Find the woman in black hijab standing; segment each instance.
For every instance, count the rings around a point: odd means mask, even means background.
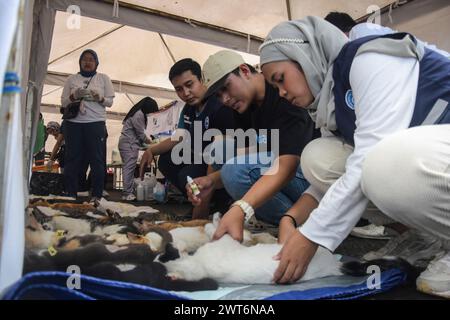
[[[114,96],[114,89],[111,80],[107,75],[97,72],[99,61],[95,51],[88,49],[81,54],[79,60],[80,72],[69,77],[65,83],[61,99],[63,109],[74,101],[81,101],[79,111],[76,116],[65,121],[65,138],[66,148],[64,173],[67,195],[76,198],[80,173],[83,167],[83,159],[89,162],[92,178],[92,193],[91,202],[98,200],[102,197],[104,186],[105,167],[104,163],[105,155],[104,145],[106,136],[106,107],[112,107]]]
[[[123,194],[122,199],[128,201],[132,201],[136,199],[133,193],[133,188],[134,174],[136,166],[140,147],[144,144],[149,144],[152,140],[146,135],[145,131],[147,126],[147,114],[159,111],[158,110],[158,106],[156,101],[149,97],[146,97],[133,106],[130,110],[123,121],[123,127],[119,141],[119,150],[123,164]]]

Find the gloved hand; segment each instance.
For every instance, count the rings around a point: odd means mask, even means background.
[[[104,100],[104,98],[99,92],[95,90],[91,90],[91,92],[92,100],[97,102],[102,103]]]
[[[78,100],[87,96],[90,95],[90,90],[83,88],[80,87],[80,88],[75,89],[73,93],[73,97],[77,100]]]

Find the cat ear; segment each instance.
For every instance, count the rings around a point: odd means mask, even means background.
[[[131,224],[141,233],[143,233],[143,224],[138,222],[139,221],[135,221]]]
[[[43,228],[41,224],[39,223],[34,215],[30,215],[28,218],[28,225],[36,230],[41,231],[43,230]]]
[[[141,224],[141,233],[144,234],[148,233],[149,231],[155,227],[155,224],[153,222],[145,220],[143,220]]]
[[[143,237],[130,232],[127,232],[127,238],[128,238],[130,242],[134,242],[142,240],[140,239]]]

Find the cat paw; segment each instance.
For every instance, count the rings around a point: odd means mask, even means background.
[[[177,272],[170,272],[167,274],[167,278],[168,278],[173,281],[174,280],[178,280],[182,278],[180,274]]]

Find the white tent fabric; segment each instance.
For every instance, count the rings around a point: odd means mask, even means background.
[[[115,100],[111,111],[126,113],[136,101],[131,101],[120,96],[121,94],[137,92],[142,96],[150,95],[158,101],[159,105],[164,105],[177,97],[168,78],[168,72],[173,63],[183,58],[190,57],[202,64],[210,55],[222,48],[215,46],[149,31],[84,17],[80,17],[80,29],[71,30],[66,28],[66,21],[71,18],[69,13],[57,11],[52,43],[52,49],[50,53],[46,83],[56,84],[55,74],[69,75],[79,71],[78,60],[81,52],[87,48],[91,48],[97,52],[100,62],[98,71],[106,74],[117,83],[116,90],[120,97]],[[42,104],[59,104],[61,91],[55,91],[43,97]],[[241,53],[249,64],[257,64],[259,60],[258,56]],[[130,83],[129,88],[121,87],[121,82]],[[104,36],[100,36],[109,30],[116,30]],[[44,87],[44,92],[50,92],[51,88]],[[149,88],[157,89],[150,92]]]
[[[0,157],[0,284],[0,293],[8,286],[21,277],[24,246],[24,216],[26,192],[24,182],[23,162],[22,118],[20,93],[16,91],[3,94],[1,98],[0,126],[2,155]],[[0,41],[2,45],[0,51],[0,76],[2,87],[0,94],[3,90],[3,81],[5,70],[21,75],[22,61],[20,54],[22,49],[23,21],[19,26],[19,10],[24,9],[19,0],[0,2]]]
[[[2,44],[0,47],[0,83],[3,84],[4,77],[8,61],[16,27],[17,15],[16,15],[19,5],[19,1],[15,1],[11,4],[4,2],[0,2],[0,21],[1,25],[0,32],[0,40]],[[2,85],[0,88],[0,94],[2,93],[3,87]]]
[[[228,0],[224,2],[212,0],[184,0],[170,1],[148,0],[126,0],[121,2],[131,4],[172,14],[222,27],[263,38],[265,37],[272,27],[278,23],[290,19],[297,19],[309,15],[324,16],[331,11],[337,11],[346,12],[357,19],[367,14],[366,9],[372,5],[376,5],[381,8],[393,2],[389,0],[360,0],[356,1],[336,0],[292,0],[288,1],[284,0],[253,0],[249,1],[233,0]]]
[[[381,23],[398,31],[410,32],[420,39],[434,45],[443,50],[450,52],[450,38],[448,34],[450,30],[450,0],[415,0],[403,6],[397,10],[392,10],[391,14],[387,12],[381,16]]]

